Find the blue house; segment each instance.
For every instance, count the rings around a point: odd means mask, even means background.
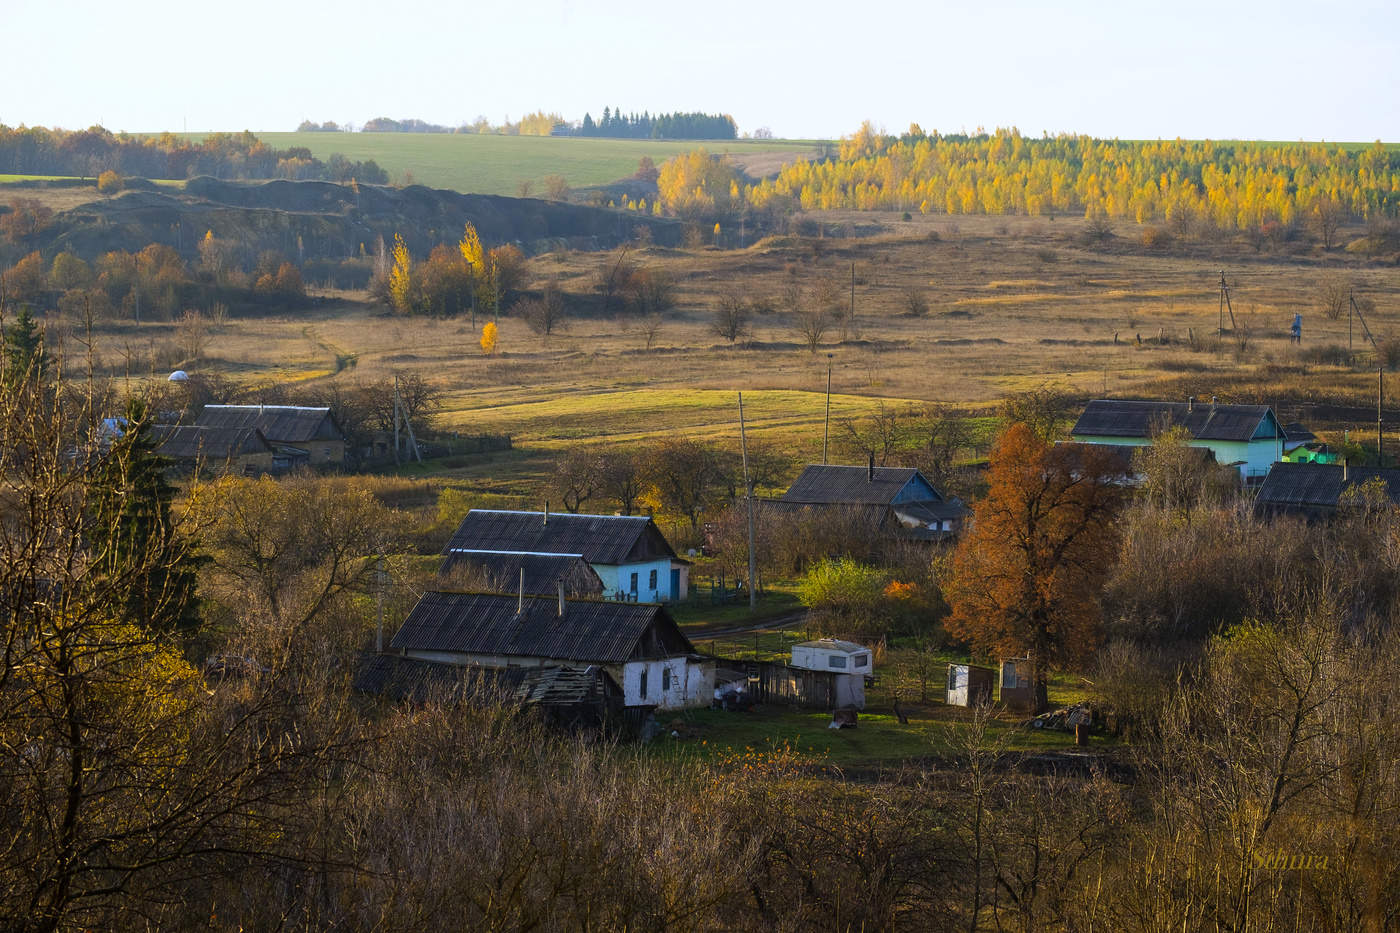
[[[1217,463],[1237,468],[1246,483],[1261,484],[1273,464],[1283,460],[1287,435],[1272,409],[1263,405],[1218,405],[1213,397],[1208,405],[1189,397],[1185,403],[1141,400],[1096,400],[1089,402],[1071,432],[1072,439],[1080,443],[1146,446],[1161,432],[1175,426],[1184,427],[1190,434],[1189,446],[1211,449]]]
[[[969,509],[957,498],[943,496],[916,468],[876,467],[872,463],[866,466],[816,464],[808,466],[775,505],[784,508],[860,508],[876,512],[882,525],[902,536],[924,540],[938,540],[952,535],[959,531]]]
[[[468,513],[443,552],[449,556],[465,557],[472,552],[510,552],[533,555],[580,555],[600,578],[605,598],[642,602],[675,602],[687,597],[689,563],[678,557],[650,517],[474,509]]]

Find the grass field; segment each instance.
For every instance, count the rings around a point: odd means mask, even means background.
[[[738,447],[737,392],[742,389],[751,436],[778,444],[797,462],[821,457],[828,363],[832,372],[832,449],[836,458],[856,457],[842,441],[845,421],[879,411],[939,403],[961,406],[989,428],[995,405],[1006,393],[1049,385],[1084,395],[1261,400],[1278,405],[1286,417],[1309,417],[1299,406],[1314,403],[1374,404],[1374,357],[1356,328],[1355,366],[1330,362],[1348,354],[1348,322],[1321,314],[1320,285],[1340,275],[1377,306],[1367,317],[1379,340],[1400,336],[1400,282],[1389,259],[1305,249],[1289,255],[1258,253],[1244,244],[1187,244],[1174,251],[1145,249],[1127,226],[1107,248],[1082,245],[1080,221],[1019,218],[919,218],[909,223],[884,215],[885,235],[851,239],[769,241],[741,250],[633,249],[628,260],[670,274],[677,284],[675,309],[668,312],[651,348],[631,317],[573,317],[565,331],[541,338],[507,313],[500,321],[499,353],[484,358],[478,345],[481,321],[396,317],[349,297],[296,316],[235,319],[210,331],[203,359],[183,361],[187,369],[221,371],[242,381],[359,381],[416,371],[444,393],[439,428],[465,433],[504,432],[515,437],[516,450],[490,461],[412,466],[506,501],[527,501],[560,449],[576,444],[633,445],[676,432]],[[833,327],[814,354],[802,346],[790,311],[756,314],[748,337],[731,344],[713,332],[713,307],[725,290],[768,300],[827,278],[848,284],[855,265],[857,322],[844,341]],[[103,326],[99,348],[109,371],[124,373],[127,354],[142,355],[176,338],[174,325],[114,323]],[[528,267],[534,288],[553,280],[564,293],[587,294],[604,254],[569,252],[535,256]],[[1217,338],[1221,268],[1230,276],[1237,331]],[[931,312],[916,318],[903,310],[910,289],[926,297]],[[1292,345],[1287,330],[1295,312],[1304,315],[1304,342]],[[336,357],[356,361],[336,374]]]
[[[608,184],[635,173],[640,157],[649,155],[658,166],[672,156],[703,146],[714,154],[726,154],[759,175],[775,171],[784,162],[813,155],[814,142],[770,140],[667,141],[453,134],[371,133],[256,133],[258,138],[274,148],[305,147],[321,160],[336,152],[356,161],[372,159],[387,171],[395,184],[409,182],[468,193],[517,196],[521,182],[531,182],[537,195],[543,194],[543,178],[551,174],[561,174],[572,188]],[[186,134],[195,140],[203,134]]]

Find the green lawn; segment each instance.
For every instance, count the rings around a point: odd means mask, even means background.
[[[970,715],[964,710],[946,707],[932,707],[912,713],[907,724],[901,724],[889,711],[861,711],[856,729],[830,729],[831,713],[774,706],[743,712],[696,710],[658,715],[663,727],[680,726],[686,737],[677,739],[661,738],[653,747],[659,755],[696,755],[705,760],[748,750],[760,751],[786,745],[821,762],[844,767],[886,765],[909,759],[965,754]],[[1070,733],[1024,728],[1009,719],[999,719],[990,724],[985,744],[1009,751],[1040,751],[1074,747],[1074,738]],[[1107,745],[1109,740],[1095,736],[1090,747]]]
[[[387,171],[395,184],[407,182],[409,173],[415,183],[463,192],[517,196],[521,181],[532,182],[536,196],[543,196],[543,177],[552,174],[561,174],[572,188],[606,184],[634,174],[641,156],[650,156],[658,166],[670,157],[702,146],[715,154],[732,154],[739,159],[765,153],[815,154],[813,142],[767,140],[667,141],[457,134],[371,133],[256,133],[258,138],[273,148],[305,147],[322,160],[337,152],[354,161],[372,159]],[[186,134],[196,140],[205,134]]]

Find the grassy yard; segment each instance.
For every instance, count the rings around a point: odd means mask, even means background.
[[[659,717],[664,727],[683,732],[684,738],[658,740],[658,754],[695,755],[708,759],[787,746],[821,762],[844,767],[891,765],[907,759],[953,756],[966,753],[971,716],[966,710],[941,706],[917,707],[904,725],[888,710],[871,709],[860,713],[856,729],[830,729],[831,713],[766,706],[746,712],[694,710]],[[1022,727],[1012,718],[998,718],[988,725],[987,744],[1011,751],[1037,751],[1069,748],[1075,744],[1072,734]],[[1090,746],[1107,744],[1107,740],[1096,736]]]

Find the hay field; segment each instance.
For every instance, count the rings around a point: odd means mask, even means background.
[[[672,432],[737,441],[736,393],[742,389],[754,436],[775,440],[803,459],[820,456],[828,355],[832,369],[832,423],[879,409],[945,403],[988,415],[1007,393],[1050,385],[1088,396],[1167,396],[1270,401],[1287,417],[1308,402],[1374,403],[1374,357],[1355,328],[1356,365],[1319,362],[1319,346],[1347,349],[1348,320],[1325,320],[1318,291],[1324,278],[1342,276],[1377,304],[1369,319],[1377,338],[1400,337],[1400,278],[1394,265],[1368,262],[1342,252],[1272,256],[1241,246],[1185,245],[1174,254],[1147,250],[1125,228],[1106,248],[1084,246],[1076,220],[945,218],[904,221],[883,217],[887,233],[860,239],[773,239],[742,250],[633,250],[628,258],[676,278],[678,307],[667,314],[650,351],[635,317],[574,317],[565,332],[542,338],[508,315],[501,317],[498,355],[484,358],[478,344],[481,320],[401,318],[352,300],[296,317],[232,320],[210,336],[204,360],[186,361],[186,368],[220,370],[243,380],[371,380],[396,371],[421,373],[444,390],[443,429],[511,433],[521,449],[544,455],[572,443],[635,443]],[[796,285],[810,302],[814,282],[832,278],[848,301],[852,264],[856,274],[856,323],[843,342],[833,327],[815,354],[804,347],[789,311],[755,315],[751,335],[731,345],[713,331],[713,306],[726,290],[780,304],[785,291]],[[533,286],[554,281],[565,293],[587,294],[603,253],[563,253],[531,259]],[[124,343],[174,339],[173,324],[123,325],[100,334],[107,359]],[[1220,269],[1230,278],[1237,331],[1217,337]],[[928,316],[912,317],[904,311],[910,289],[928,299]],[[1303,343],[1291,344],[1287,330],[1295,312],[1304,314]],[[354,366],[335,373],[336,357],[354,358]]]
[[[753,172],[759,176],[775,172],[786,162],[814,155],[815,144],[803,141],[761,140],[673,141],[455,134],[381,133],[256,133],[259,139],[274,148],[305,147],[322,160],[337,152],[354,161],[372,159],[387,171],[395,184],[414,183],[461,192],[516,196],[522,181],[532,182],[536,195],[543,195],[543,179],[549,174],[561,174],[573,188],[607,184],[634,174],[641,156],[650,156],[658,166],[670,157],[702,146],[716,154],[728,155],[742,167],[753,161]],[[192,139],[202,138],[202,134],[185,134]]]

